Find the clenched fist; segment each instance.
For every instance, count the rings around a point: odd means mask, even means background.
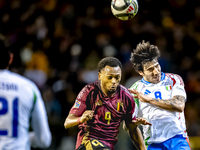
[[[93,118],[94,111],[90,110],[86,110],[82,115],[80,121],[80,123],[86,122],[91,119]]]

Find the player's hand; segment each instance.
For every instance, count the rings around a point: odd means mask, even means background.
[[[149,97],[140,92],[136,91],[138,90],[132,89],[127,89],[132,93],[130,94],[134,94],[133,97],[135,98],[137,98],[142,102],[148,103],[153,99]]]
[[[91,119],[93,118],[94,112],[95,111],[90,110],[86,110],[82,115],[80,121],[80,123],[86,122]]]
[[[137,119],[132,121],[132,122],[137,125],[141,125],[139,124],[146,125],[153,125],[145,119],[143,118],[135,118]]]
[[[122,126],[125,131],[128,131],[128,127],[127,129],[126,125],[124,120],[122,125],[124,126]]]

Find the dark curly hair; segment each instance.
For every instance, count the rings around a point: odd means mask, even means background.
[[[157,46],[153,45],[149,45],[151,44],[148,42],[142,41],[142,43],[139,43],[136,48],[136,50],[135,48],[131,54],[131,56],[130,60],[133,65],[134,69],[138,72],[139,71],[143,71],[143,65],[148,62],[150,62],[155,59],[157,59],[157,61],[160,56],[160,52]]]
[[[119,66],[122,70],[122,64],[121,63],[117,58],[113,57],[107,57],[103,58],[103,59],[99,61],[97,68],[98,72],[101,72],[102,69],[106,67],[105,66],[115,67]]]

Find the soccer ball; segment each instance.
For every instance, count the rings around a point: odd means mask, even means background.
[[[121,20],[125,21],[128,20],[132,19],[137,13],[138,11],[138,4],[137,0],[112,0],[111,3],[111,10],[114,16]]]

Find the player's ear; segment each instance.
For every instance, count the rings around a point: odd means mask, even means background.
[[[142,71],[138,71],[138,73],[142,76],[144,76],[144,73]]]
[[[13,61],[13,57],[14,57],[13,53],[10,53],[10,56],[9,65],[11,65]]]
[[[101,80],[101,76],[102,76],[100,72],[98,72],[98,79]]]

